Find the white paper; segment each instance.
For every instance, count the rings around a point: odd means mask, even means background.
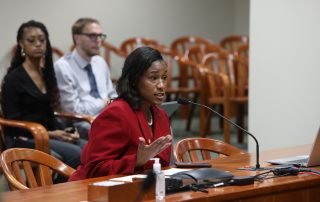
[[[121,177],[109,179],[109,180],[114,181],[130,182],[134,181],[133,180],[133,178],[138,178],[142,179],[146,178],[147,175],[142,174],[138,174],[136,175],[132,175]]]
[[[193,169],[188,169],[174,168],[169,168],[171,169],[163,170],[163,171],[165,175],[166,176],[170,176],[176,173],[186,171],[192,170]]]
[[[124,184],[124,182],[111,181],[107,180],[109,181],[105,181],[97,182],[93,183],[93,185],[100,186],[114,186],[122,184]]]
[[[129,182],[133,182],[133,179],[138,179],[136,178],[143,179],[144,179],[148,176],[144,174],[135,174],[137,175],[132,175],[121,177],[109,179],[111,181]],[[172,168],[171,168],[166,170],[161,170],[163,171],[165,176],[170,176],[176,173],[185,171],[192,170],[190,169]]]

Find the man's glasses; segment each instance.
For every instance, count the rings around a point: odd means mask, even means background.
[[[105,34],[88,33],[79,33],[79,35],[82,35],[87,36],[90,40],[95,41],[98,39],[98,38],[102,40],[102,41],[106,39],[107,35]]]

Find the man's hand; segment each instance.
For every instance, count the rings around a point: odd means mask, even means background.
[[[108,98],[104,98],[103,101],[105,105],[106,106],[110,104],[113,100],[107,97]]]

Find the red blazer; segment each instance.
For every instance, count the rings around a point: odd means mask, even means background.
[[[83,150],[81,157],[81,164],[68,180],[71,181],[89,178],[117,174],[134,174],[152,168],[153,161],[148,161],[143,167],[135,168],[137,150],[139,142],[139,137],[143,137],[146,141],[146,145],[149,141],[152,142],[159,137],[171,134],[170,124],[168,117],[164,110],[155,106],[151,107],[151,111],[153,115],[154,138],[152,138],[151,132],[142,110],[134,111],[124,99],[117,99],[105,108],[100,115],[96,118],[91,127],[88,143]],[[170,161],[171,146],[170,146],[158,155],[162,166],[168,166]]]

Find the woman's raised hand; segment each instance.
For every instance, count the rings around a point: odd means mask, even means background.
[[[146,145],[145,143],[145,139],[141,137],[139,139],[140,142],[139,143],[137,153],[136,167],[138,167],[144,165],[149,159],[154,157],[161,152],[171,145],[171,141],[172,139],[171,135],[167,135],[157,139],[149,145]]]

